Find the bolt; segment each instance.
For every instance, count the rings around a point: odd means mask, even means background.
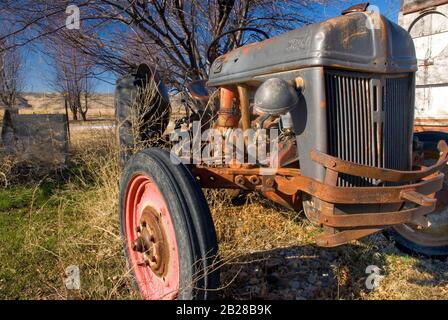
[[[301,77],[297,77],[294,82],[295,82],[296,89],[300,89],[303,90],[305,85],[305,80]]]
[[[143,239],[140,237],[139,237],[133,242],[132,247],[132,249],[133,251],[142,252],[144,251],[144,246]]]
[[[157,261],[155,259],[151,259],[151,261],[149,261],[149,265],[151,268],[155,268],[157,265]]]
[[[275,182],[273,178],[268,178],[265,183],[267,187],[273,187],[275,184]]]
[[[239,185],[243,185],[244,187],[245,183],[245,179],[244,176],[240,175],[239,175],[235,177],[235,183]]]
[[[257,185],[260,183],[260,180],[258,176],[254,175],[255,176],[252,176],[249,178],[251,183]]]

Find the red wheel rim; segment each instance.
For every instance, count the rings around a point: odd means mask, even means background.
[[[142,174],[138,174],[132,178],[127,187],[126,193],[124,218],[126,243],[130,264],[141,294],[146,299],[162,299],[171,300],[176,298],[179,291],[180,278],[178,248],[173,224],[168,207],[160,191],[150,178]],[[150,239],[154,244],[150,247],[142,245],[143,250],[136,251],[136,243],[145,242],[141,239]]]

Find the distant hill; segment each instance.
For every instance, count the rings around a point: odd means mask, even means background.
[[[60,113],[65,113],[65,109],[63,96],[57,93],[24,93],[23,96],[31,106],[31,108],[22,110],[21,113],[27,114]],[[90,102],[89,110],[87,114],[87,119],[110,119],[114,117],[114,94],[94,94]]]

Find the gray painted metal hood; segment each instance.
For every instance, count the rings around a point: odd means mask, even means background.
[[[392,73],[415,72],[417,68],[414,44],[407,31],[378,13],[355,13],[334,18],[324,22],[307,26],[261,42],[250,44],[232,51],[216,59],[211,67],[208,85],[213,86],[231,84],[253,80],[257,76],[315,66],[321,66],[379,73]]]

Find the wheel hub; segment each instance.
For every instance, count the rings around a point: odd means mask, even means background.
[[[141,266],[149,266],[155,275],[159,277],[163,277],[166,275],[169,257],[169,248],[166,236],[163,228],[161,225],[161,214],[157,212],[151,207],[146,207],[143,211],[140,220],[140,224],[136,229],[138,236],[136,240],[133,243],[132,249],[137,252],[140,252],[143,256],[144,261],[141,264]]]

